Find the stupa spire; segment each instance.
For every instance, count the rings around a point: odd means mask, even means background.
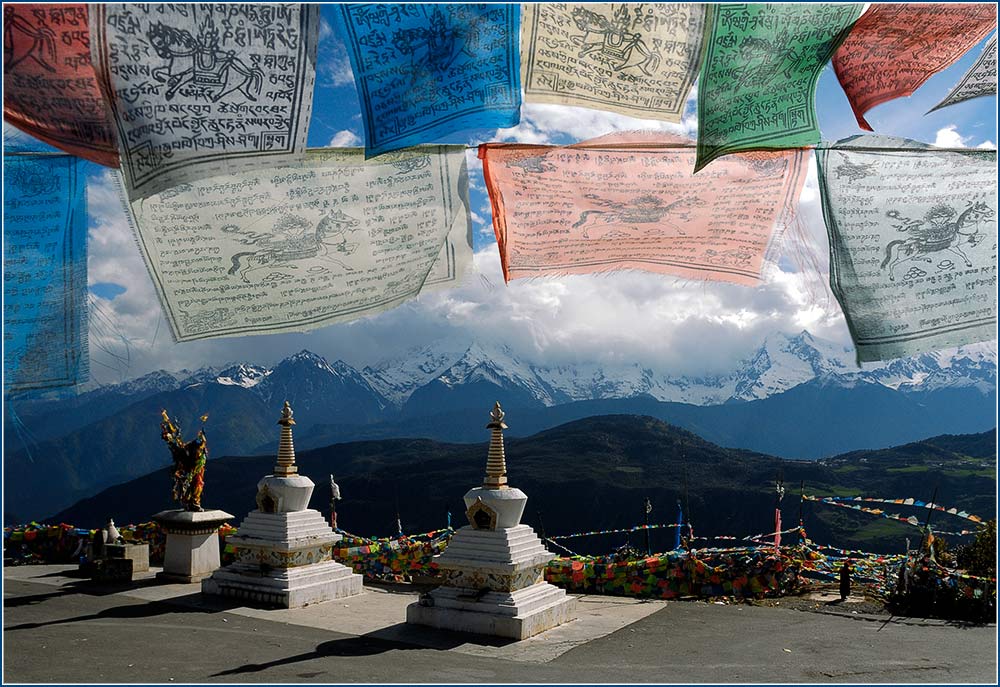
[[[508,427],[503,421],[504,414],[497,400],[490,414],[492,421],[485,426],[491,430],[491,439],[488,452],[486,474],[483,484],[484,489],[504,489],[508,488],[506,472],[503,437],[502,431]]]
[[[279,444],[277,463],[274,470],[274,476],[289,476],[297,474],[297,467],[295,463],[295,455],[292,432],[292,425],[296,424],[293,418],[293,411],[287,399],[283,406],[281,418],[277,422],[281,427],[281,434]]]

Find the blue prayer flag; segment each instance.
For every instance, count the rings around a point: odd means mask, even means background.
[[[61,154],[10,154],[4,156],[4,210],[3,214],[4,264],[4,391],[19,391],[70,386],[86,380],[88,368],[86,325],[87,258],[86,253],[86,204],[84,180],[79,172],[79,158]]]
[[[515,126],[519,121],[520,93],[519,37],[520,31],[520,6],[515,4],[343,4],[334,15],[338,30],[347,45],[364,120],[366,157],[372,157],[393,150],[439,140],[449,134],[475,128],[494,129]]]
[[[681,530],[683,523],[683,514],[681,504],[679,500],[677,503],[678,507],[677,526],[675,529],[675,550],[680,549],[681,547]]]

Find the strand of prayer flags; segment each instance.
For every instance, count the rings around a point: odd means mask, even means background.
[[[592,3],[580,4],[544,3],[522,5],[521,70],[525,101],[587,107],[640,118],[680,122],[702,57],[705,5],[700,3]]]
[[[964,518],[979,523],[983,522],[981,517],[953,507],[949,508],[942,505],[913,498],[897,499],[870,497],[844,497],[838,496],[820,497],[803,495],[803,499],[844,502],[869,502],[902,505],[931,509]]]
[[[997,219],[996,150],[942,151],[905,139],[867,135],[845,139],[817,154],[821,198],[830,244],[830,284],[846,317],[859,362],[883,360],[993,339],[997,320]]]
[[[90,28],[93,63],[117,132],[126,191],[132,201],[212,176],[273,167],[301,159],[305,147],[312,106],[319,19],[319,6],[298,4],[91,4]]]
[[[629,533],[637,531],[667,528],[686,527],[687,524],[670,523],[668,524],[645,524],[639,525],[629,528],[624,528],[596,531],[583,532],[565,535],[554,535],[548,538],[554,540],[562,540],[589,536],[624,533]]]
[[[941,4],[915,3],[883,4],[876,3],[860,18],[832,58],[834,70],[850,102],[860,128],[873,131],[863,115],[875,106],[893,99],[910,95],[934,74],[950,66],[996,28],[996,7],[985,4],[945,3]]]
[[[334,15],[340,33],[346,40],[363,116],[367,157],[435,140],[449,134],[473,128],[497,129],[515,126],[520,120],[520,72],[517,63],[520,14],[518,4],[343,4]]]
[[[920,521],[914,516],[903,517],[902,515],[885,513],[882,509],[867,508],[856,503],[859,499],[854,498],[813,496],[803,494],[802,500],[823,503],[849,509],[858,510],[871,514],[902,521],[916,526],[920,526]],[[925,503],[912,499],[893,500],[885,499],[864,499],[867,501],[927,508],[957,516],[974,522],[981,523],[982,517],[952,508],[946,509],[945,507],[930,503]]]
[[[4,4],[4,54],[3,117],[5,121],[35,138],[66,152],[105,166],[119,167],[118,150],[107,106],[101,93],[91,61],[87,4],[12,4]]]
[[[696,173],[717,158],[737,151],[796,148],[818,143],[821,137],[815,110],[815,91],[820,73],[862,11],[862,4],[805,3],[801,4],[740,3],[710,5],[705,31],[705,53],[699,79],[698,104],[698,152],[695,168]]]
[[[478,149],[493,210],[493,222],[505,279],[585,273],[622,269],[637,269],[692,278],[752,285],[757,283],[775,225],[785,223],[793,212],[805,180],[806,151],[799,150],[747,153],[726,157],[708,173],[693,175],[691,168],[695,152],[687,139],[659,132],[633,132],[610,135],[569,147],[489,143]]]
[[[87,325],[87,256],[86,193],[79,158],[60,154],[10,154],[3,158],[4,180],[3,229],[4,247],[4,391],[11,392],[71,386],[87,380],[89,369]]]
[[[943,100],[933,107],[928,113],[952,105],[979,97],[997,94],[997,74],[998,58],[997,37],[995,33],[985,47],[977,60]]]
[[[130,205],[140,246],[176,341],[307,330],[384,311],[422,293],[457,284],[472,262],[465,151],[461,146],[429,146],[385,155],[367,162],[361,149],[311,149],[300,164],[207,179],[187,184]]]

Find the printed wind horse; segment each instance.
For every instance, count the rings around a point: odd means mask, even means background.
[[[161,22],[152,23],[146,34],[150,44],[161,58],[168,60],[167,65],[152,69],[151,74],[157,81],[168,84],[164,97],[169,102],[179,91],[183,94],[206,98],[213,102],[217,102],[231,93],[239,91],[250,101],[255,101],[261,92],[263,73],[260,69],[249,67],[237,57],[235,51],[222,49],[219,44],[219,33],[210,16],[206,16],[196,38],[187,30],[174,28]]]
[[[633,67],[638,67],[644,74],[652,76],[661,61],[660,55],[650,50],[639,33],[633,33],[630,29],[630,17],[629,8],[623,4],[614,14],[611,21],[601,15],[581,6],[575,7],[572,11],[572,18],[578,30],[584,32],[582,36],[572,36],[572,41],[580,47],[579,58],[592,54],[618,72]]]
[[[360,244],[348,241],[348,234],[360,230],[360,221],[350,217],[340,210],[330,211],[316,226],[299,216],[285,215],[275,224],[273,233],[265,234],[243,229],[235,225],[222,226],[222,232],[236,236],[240,245],[255,246],[256,250],[239,252],[231,256],[232,265],[227,274],[238,274],[245,283],[252,283],[249,275],[265,270],[270,270],[258,281],[263,282],[285,281],[294,277],[289,272],[299,269],[295,262],[310,259],[316,259],[349,273],[356,271],[336,255],[351,256]],[[318,265],[314,265],[308,269],[310,275],[329,272],[328,268]]]
[[[898,231],[911,233],[911,238],[891,240],[887,245],[881,268],[888,267],[890,280],[895,281],[894,269],[899,264],[915,260],[931,263],[935,261],[929,254],[947,251],[961,258],[966,267],[972,267],[972,263],[962,248],[963,244],[978,245],[986,236],[980,232],[980,224],[995,217],[995,210],[983,202],[970,202],[968,207],[959,214],[953,207],[942,204],[932,207],[919,221],[905,217],[897,210],[886,211],[886,216],[898,222],[893,225]],[[944,260],[938,265],[943,271],[951,261]],[[912,268],[908,275],[923,271]]]
[[[667,203],[660,197],[653,195],[640,196],[630,203],[605,199],[595,194],[587,194],[583,196],[608,209],[604,210],[589,209],[581,212],[579,220],[571,226],[575,229],[582,228],[582,238],[591,239],[590,230],[596,228],[610,228],[598,238],[613,238],[626,235],[624,230],[631,230],[635,233],[656,237],[663,233],[664,223],[675,231],[677,235],[686,236],[686,232],[669,220],[675,218],[687,222],[690,218],[690,210],[695,207],[705,207],[706,201],[694,196],[689,196]],[[651,225],[643,231],[637,225]]]

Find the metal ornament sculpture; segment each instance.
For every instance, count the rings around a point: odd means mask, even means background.
[[[174,479],[172,495],[175,500],[180,502],[186,511],[202,512],[201,500],[204,484],[204,474],[208,456],[207,440],[203,429],[199,430],[197,436],[189,442],[183,442],[180,428],[168,415],[166,411],[162,409],[161,436],[170,449],[174,467]],[[207,419],[206,415],[201,417],[203,422]]]

